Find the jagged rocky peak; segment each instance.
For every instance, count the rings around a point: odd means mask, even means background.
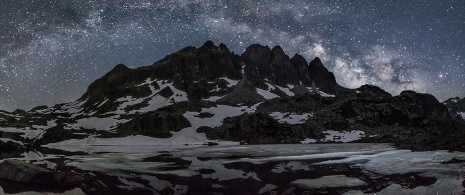
[[[280,46],[271,47],[254,44],[248,47],[244,53],[240,56],[231,52],[225,44],[216,45],[211,41],[207,41],[200,48],[189,46],[169,55],[149,66],[132,69],[122,64],[118,65],[101,78],[95,81],[89,86],[87,92],[79,99],[86,102],[84,106],[89,111],[94,111],[98,108],[103,112],[114,110],[118,107],[118,102],[130,98],[145,98],[159,95],[169,99],[178,91],[186,92],[188,100],[198,100],[230,96],[237,100],[239,96],[247,97],[245,101],[259,101],[261,96],[267,98],[288,96],[295,94],[304,94],[312,91],[316,88],[324,92],[337,95],[340,89],[344,89],[336,83],[334,75],[326,69],[318,58],[308,64],[305,58],[297,54],[290,58]],[[169,87],[163,91],[158,91],[161,84],[158,82],[169,83],[162,88]],[[284,87],[283,92],[275,87],[277,86]],[[260,89],[265,91],[258,95]],[[171,90],[172,93],[161,93]],[[234,89],[236,95],[232,94]]]
[[[296,85],[299,84],[299,79],[297,71],[294,67],[288,56],[284,52],[280,46],[275,46],[272,50],[267,46],[257,45],[259,44],[254,44],[249,46],[241,57],[244,64],[246,68],[245,73],[246,78],[254,81],[262,79],[267,79],[275,84],[281,85],[292,84]]]
[[[172,80],[176,82],[183,81],[196,81],[205,80],[209,81],[224,77],[234,79],[238,79],[242,78],[241,73],[241,68],[239,56],[233,53],[223,44],[216,46],[212,41],[208,41],[199,48],[191,47],[187,47],[175,53],[169,55],[160,61],[151,66],[156,70],[154,71],[155,77]]]
[[[311,86],[312,84],[312,79],[310,76],[309,71],[308,64],[305,58],[302,56],[298,54],[295,54],[290,60],[297,72],[298,76],[298,77],[302,83],[303,84],[307,86]]]
[[[245,65],[245,77],[248,79],[253,81],[262,79],[266,79],[275,84],[283,86],[289,84],[294,85],[298,85],[302,84],[306,86],[310,86],[318,88],[326,92],[332,93],[336,93],[343,89],[345,89],[338,85],[333,74],[324,67],[319,58],[316,58],[308,64],[304,57],[297,54],[290,58],[284,52],[280,46],[275,46],[272,50],[267,46],[257,45],[259,44],[253,44],[247,48],[241,57],[242,61]]]
[[[313,83],[317,87],[323,90],[324,91],[330,92],[334,92],[340,90],[342,87],[339,86],[336,81],[334,74],[327,69],[322,63],[320,59],[321,58],[315,57],[309,64],[309,73]]]

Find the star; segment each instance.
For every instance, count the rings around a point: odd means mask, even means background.
[[[83,94],[89,84],[103,75],[121,62],[132,68],[149,65],[169,54],[188,46],[199,46],[207,40],[225,44],[235,53],[242,53],[248,45],[257,43],[271,46],[280,45],[288,55],[301,54],[308,60],[319,57],[327,68],[334,73],[340,85],[350,88],[356,88],[364,84],[376,85],[395,95],[406,89],[430,93],[442,101],[450,97],[465,97],[465,71],[465,42],[464,3],[460,1],[402,1],[398,0],[357,2],[340,0],[329,1],[315,0],[228,1],[212,0],[176,1],[137,0],[133,1],[77,0],[66,1],[48,0],[20,1],[4,0],[0,9],[0,109],[13,110],[17,108],[26,109],[41,105],[51,105],[75,100]]]

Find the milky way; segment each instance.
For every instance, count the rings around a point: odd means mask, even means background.
[[[440,101],[454,96],[465,97],[465,1],[395,0],[333,0],[301,1],[297,0],[263,1],[232,0],[228,1],[204,0],[184,1],[119,0],[69,1],[53,0],[2,0],[0,7],[0,109],[12,110],[16,108],[27,109],[44,104],[49,105],[76,100],[90,83],[112,69],[116,64],[123,63],[130,67],[146,66],[186,46],[199,46],[208,39],[218,44],[223,42],[235,53],[242,53],[249,44],[258,43],[271,46],[281,45],[287,54],[299,53],[309,60],[319,56],[325,65],[334,72],[339,83],[345,87],[354,88],[367,83],[377,85],[395,95],[406,89],[434,94]]]

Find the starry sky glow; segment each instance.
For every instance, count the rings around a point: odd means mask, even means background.
[[[335,73],[338,83],[346,87],[355,88],[367,83],[377,85],[395,95],[406,89],[434,94],[440,101],[452,97],[465,97],[465,0],[442,1],[438,0],[357,0],[273,0],[259,1],[237,0],[167,0],[163,1],[145,0],[2,0],[0,7],[0,109],[13,110],[17,108],[28,109],[40,105],[49,105],[72,101],[82,95],[89,84],[120,63],[133,67],[146,66],[186,46],[200,46],[208,39],[218,44],[223,41],[234,53],[242,53],[248,45],[255,43],[271,46],[280,45],[289,56],[299,53],[309,60],[319,56],[326,67]]]

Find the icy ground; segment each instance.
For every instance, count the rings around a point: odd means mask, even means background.
[[[88,192],[88,187],[103,193],[148,194],[184,194],[207,193],[234,194],[248,193],[257,194],[313,194],[318,193],[341,194],[462,194],[465,190],[463,184],[464,180],[465,166],[460,160],[465,160],[465,152],[432,151],[418,152],[397,149],[387,144],[297,144],[295,145],[261,145],[203,146],[176,148],[153,146],[118,147],[96,146],[86,151],[98,151],[98,153],[78,154],[48,154],[37,152],[27,152],[16,158],[53,169],[71,169],[87,178],[86,185],[75,191]],[[10,186],[0,183],[0,189],[10,192]],[[12,191],[17,193],[22,191]]]

